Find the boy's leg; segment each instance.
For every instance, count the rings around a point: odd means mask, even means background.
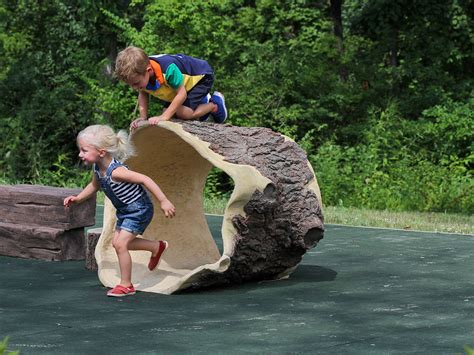
[[[178,109],[176,114],[178,118],[185,119],[198,119],[205,120],[207,119],[207,115],[216,109],[216,105],[210,101],[210,93],[214,80],[213,75],[208,74],[203,77],[196,86],[189,91],[186,99],[182,106]]]
[[[176,114],[178,118],[185,119],[199,119],[202,121],[207,121],[207,115],[211,114],[213,116],[216,123],[224,123],[228,116],[227,108],[226,108],[224,96],[219,92],[215,91],[211,97],[210,101],[208,103],[196,105],[194,110],[189,107],[190,103],[186,102],[177,110]]]
[[[206,104],[202,104],[198,106],[194,110],[189,107],[183,105],[179,107],[176,113],[176,116],[181,119],[192,120],[199,119],[210,113],[214,110],[216,106],[215,104],[210,102]]]

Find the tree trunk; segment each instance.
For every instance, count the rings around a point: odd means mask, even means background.
[[[333,32],[337,39],[338,49],[340,57],[342,58],[344,54],[344,38],[343,33],[342,10],[342,6],[343,0],[330,0],[330,11],[333,23]],[[345,65],[341,65],[339,72],[340,77],[343,82],[348,81],[348,71]]]
[[[343,0],[330,0],[330,10],[333,23],[333,34],[337,37],[338,41],[338,49],[340,54],[342,55],[344,51],[343,40],[343,34],[342,11],[342,6]]]
[[[390,43],[390,63],[391,67],[395,67],[394,68],[398,66],[398,49],[399,51],[398,40],[399,30],[394,28],[394,32]]]

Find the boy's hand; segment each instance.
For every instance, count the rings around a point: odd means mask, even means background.
[[[167,199],[161,202],[161,208],[163,212],[167,218],[173,218],[175,215],[175,206]]]
[[[148,122],[152,125],[156,125],[159,123],[157,122],[166,121],[162,118],[161,114],[160,116],[155,116],[148,119]]]
[[[133,121],[132,121],[130,125],[130,129],[133,130],[139,127],[141,121],[147,121],[143,118],[138,118]]]
[[[65,198],[63,203],[65,207],[69,207],[71,205],[75,202],[76,202],[77,198],[77,196],[69,196]]]

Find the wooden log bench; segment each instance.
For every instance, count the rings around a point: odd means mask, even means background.
[[[85,256],[85,240],[84,227],[95,225],[95,216],[96,200],[92,198],[82,203],[66,208],[62,205],[65,197],[78,194],[81,190],[35,185],[0,185],[0,255],[56,261],[69,260],[83,260]]]

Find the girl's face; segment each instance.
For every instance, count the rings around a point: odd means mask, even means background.
[[[102,158],[105,156],[105,151],[101,149],[102,150],[100,150],[88,143],[87,142],[87,141],[83,139],[79,139],[78,138],[77,143],[79,150],[79,158],[85,163],[83,164],[90,165],[96,163]]]

